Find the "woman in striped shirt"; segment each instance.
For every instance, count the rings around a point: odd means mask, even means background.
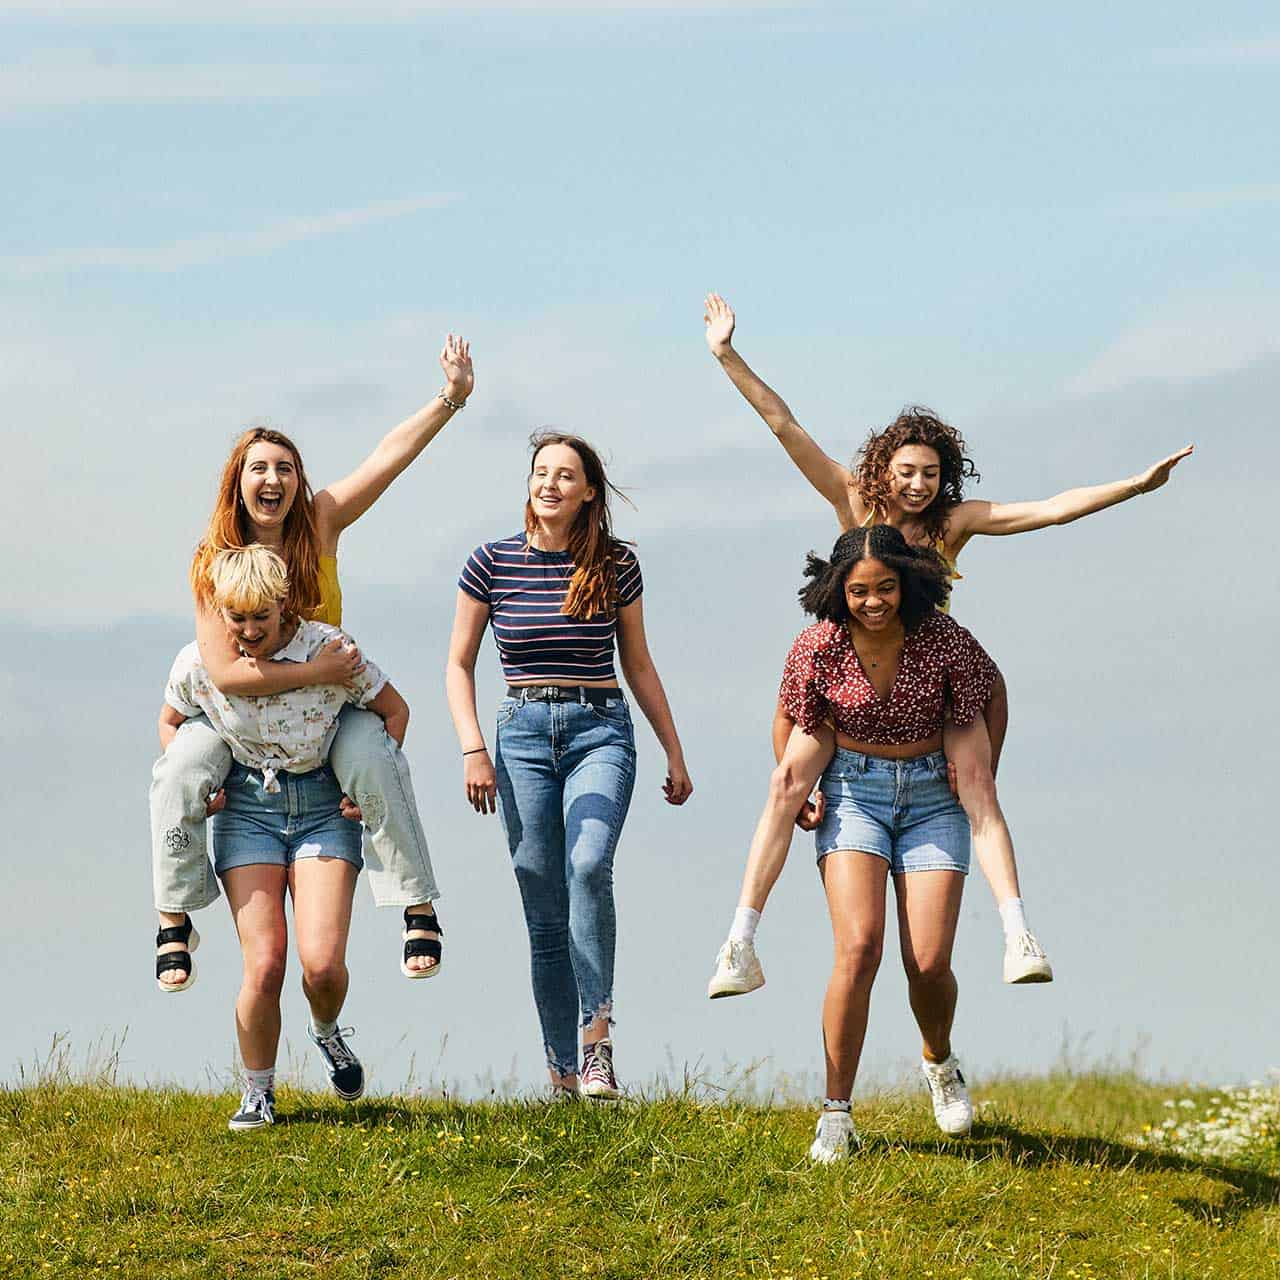
[[[614,491],[594,450],[577,436],[538,432],[534,437],[523,532],[476,547],[461,573],[446,679],[449,705],[462,746],[466,797],[478,813],[498,812],[504,827],[529,930],[533,987],[553,1089],[557,1095],[618,1098],[610,1037],[616,928],[612,870],[614,851],[629,807],[635,776],[636,753],[630,713],[613,668],[615,636],[626,681],[667,755],[665,798],[681,806],[692,791],[678,734],[644,635],[641,568],[634,552],[612,536],[607,497]],[[477,717],[474,669],[481,638],[490,621],[508,688],[498,710],[495,754],[490,757]],[[581,1083],[578,1062],[579,1033],[582,1044]]]

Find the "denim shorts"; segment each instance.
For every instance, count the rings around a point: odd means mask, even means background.
[[[342,818],[340,811],[341,789],[328,765],[299,775],[282,771],[278,774],[279,792],[266,792],[262,773],[234,762],[225,781],[226,806],[210,819],[215,871],[220,877],[232,868],[260,864],[286,867],[301,858],[341,858],[362,869],[362,823]]]
[[[940,751],[907,760],[888,759],[837,748],[818,786],[825,799],[824,819],[814,832],[818,861],[837,849],[871,853],[886,860],[894,874],[938,869],[968,873],[970,861],[970,827],[967,817],[948,787],[946,756]]]

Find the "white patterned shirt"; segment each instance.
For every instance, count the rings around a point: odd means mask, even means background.
[[[315,685],[259,696],[225,695],[212,683],[203,665],[196,642],[184,647],[174,661],[165,690],[165,702],[188,719],[203,713],[242,766],[262,772],[267,792],[279,792],[278,772],[305,773],[325,764],[343,705],[367,706],[383,689],[388,678],[369,660],[350,685]],[[322,623],[302,620],[290,641],[270,657],[277,661],[307,662],[335,638],[352,647],[354,642],[341,629]]]

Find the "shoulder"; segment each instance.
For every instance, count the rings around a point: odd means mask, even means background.
[[[634,549],[624,542],[614,540],[612,547],[612,554],[616,565],[619,571],[625,571],[639,566],[639,559]]]
[[[830,620],[823,620],[810,625],[797,635],[792,645],[792,653],[798,655],[804,653],[814,656],[836,652],[840,649],[846,637],[845,629],[840,625]]]
[[[171,665],[171,678],[183,678],[201,665],[201,661],[198,644],[194,640],[183,647],[176,655]]]

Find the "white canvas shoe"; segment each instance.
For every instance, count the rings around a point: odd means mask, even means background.
[[[853,1124],[850,1113],[842,1110],[824,1110],[820,1115],[816,1129],[815,1138],[809,1149],[809,1160],[818,1164],[831,1164],[846,1160],[852,1151],[861,1147],[861,1141]]]
[[[959,1136],[969,1133],[973,1123],[973,1108],[957,1058],[952,1054],[944,1062],[935,1064],[922,1060],[922,1070],[931,1093],[934,1116],[939,1128],[950,1136]]]
[[[1011,936],[1007,939],[1003,963],[1003,979],[1006,984],[1046,983],[1053,981],[1053,972],[1044,950],[1033,933],[1028,930]]]
[[[752,942],[730,938],[724,943],[717,956],[715,972],[708,984],[708,997],[714,999],[732,995],[745,994],[764,986],[765,979]]]

